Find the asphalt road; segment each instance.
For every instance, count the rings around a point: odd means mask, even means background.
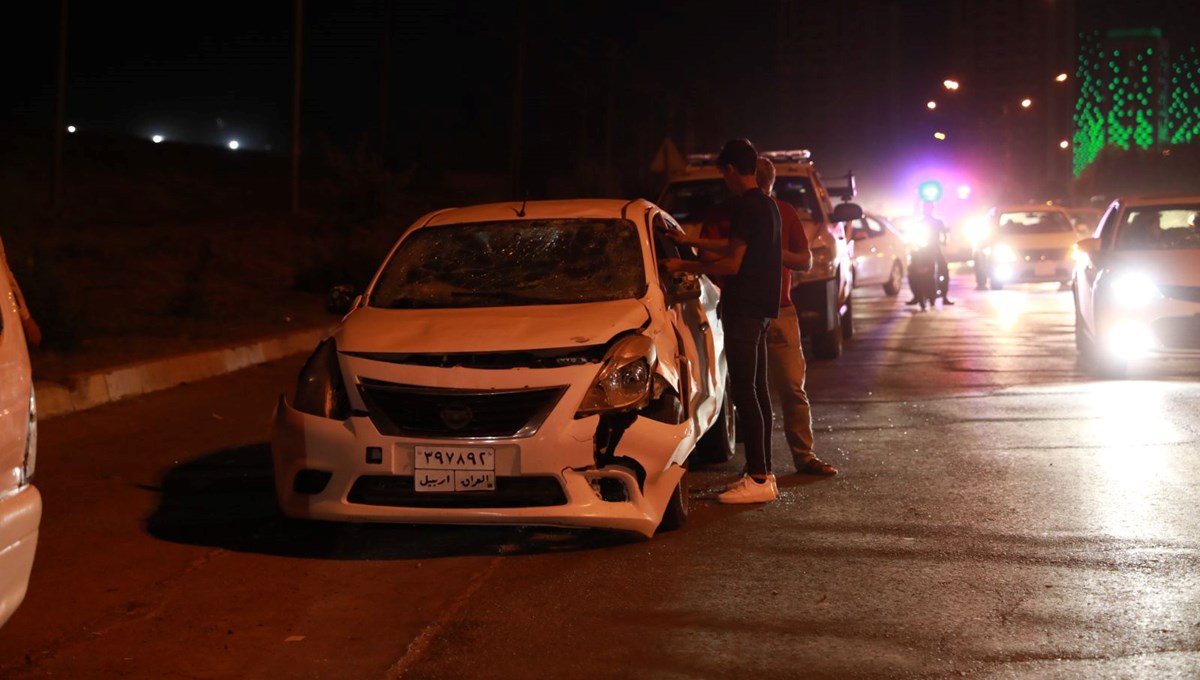
[[[957,306],[920,313],[876,289],[856,291],[857,332],[842,359],[809,367],[819,454],[842,469],[834,479],[791,476],[781,432],[774,436],[783,500],[764,507],[719,506],[711,495],[736,474],[742,462],[692,472],[693,515],[686,528],[645,541],[588,531],[307,524],[284,520],[274,508],[266,434],[275,395],[291,388],[300,358],[43,423],[37,481],[46,507],[28,599],[0,632],[0,678],[532,678],[917,677],[1190,678],[1200,676],[1200,399],[1200,368],[1188,365],[1137,366],[1127,381],[1096,381],[1075,362],[1069,293],[1038,286],[975,293],[964,275],[956,280]]]

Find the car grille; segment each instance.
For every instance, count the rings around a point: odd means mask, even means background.
[[[1191,302],[1200,302],[1200,287],[1172,286],[1164,286],[1159,288],[1163,295],[1168,298]]]
[[[561,485],[556,478],[545,476],[515,477],[497,477],[495,491],[445,493],[415,492],[413,476],[368,475],[359,477],[355,482],[347,498],[350,503],[379,506],[433,508],[505,508],[557,506],[566,504],[567,500]]]
[[[383,434],[391,436],[422,436],[446,438],[526,437],[534,434],[565,392],[565,387],[488,391],[433,388],[361,379],[359,387],[370,418],[377,429]]]
[[[1039,249],[1037,250],[1027,250],[1020,252],[1019,256],[1021,260],[1029,262],[1061,261],[1068,258],[1068,249]]]
[[[1200,349],[1200,315],[1188,317],[1170,317],[1159,319],[1152,324],[1153,331],[1160,342],[1169,349],[1182,350],[1195,350]]]

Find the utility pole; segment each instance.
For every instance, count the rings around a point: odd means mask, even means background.
[[[382,0],[381,5],[383,28],[382,65],[381,71],[379,125],[379,146],[380,160],[382,167],[386,169],[388,156],[387,152],[390,78],[392,19],[391,4],[390,0]]]
[[[299,191],[300,169],[301,127],[300,109],[301,95],[303,0],[295,0],[294,53],[293,95],[292,100],[292,134],[291,157],[291,210],[293,214],[299,213]]]
[[[64,148],[66,80],[66,66],[68,31],[68,0],[61,0],[57,87],[56,109],[54,135],[54,155],[52,172],[51,207],[56,215],[63,207],[62,187],[63,183],[63,160]]]
[[[517,15],[517,30],[515,55],[512,112],[512,134],[510,152],[510,179],[514,198],[519,198],[523,188],[522,171],[523,127],[523,99],[526,39],[527,5],[525,0],[520,0]]]

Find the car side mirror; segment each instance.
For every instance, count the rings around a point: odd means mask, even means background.
[[[361,295],[358,294],[355,286],[347,284],[341,284],[332,287],[326,301],[326,309],[331,313],[341,315],[348,313],[351,309],[355,308],[361,300]]]
[[[701,295],[701,284],[699,276],[689,273],[680,273],[671,276],[667,283],[666,299],[667,305],[674,305],[682,302],[699,299]]]
[[[863,218],[863,212],[861,207],[854,203],[842,203],[835,206],[832,218],[834,222],[847,222]]]
[[[1077,251],[1085,255],[1093,265],[1097,264],[1102,251],[1102,241],[1097,238],[1088,238],[1080,240],[1076,244]]]

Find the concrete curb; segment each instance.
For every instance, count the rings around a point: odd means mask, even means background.
[[[67,385],[51,382],[35,382],[39,420],[84,410],[108,403],[228,373],[259,364],[311,350],[332,331],[330,326],[298,331],[249,343],[120,366],[72,376]]]

